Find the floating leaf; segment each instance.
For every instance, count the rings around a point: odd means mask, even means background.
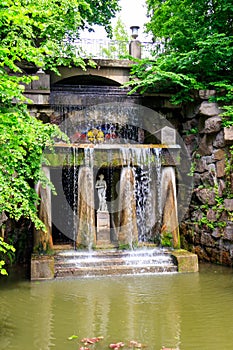
[[[70,335],[72,336],[68,337],[68,341],[69,340],[77,339],[79,337],[76,335]]]

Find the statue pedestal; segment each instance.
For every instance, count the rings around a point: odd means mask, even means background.
[[[111,243],[110,238],[110,216],[108,211],[97,211],[97,245],[105,244],[103,245],[109,244]]]

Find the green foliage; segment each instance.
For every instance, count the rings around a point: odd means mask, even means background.
[[[113,41],[108,48],[103,48],[103,53],[109,58],[117,58],[122,59],[129,56],[129,52],[128,48],[129,44],[129,38],[126,27],[125,26],[120,17],[119,17],[116,23],[116,25],[113,29]]]
[[[138,245],[138,242],[134,241],[130,244],[131,243],[119,243],[119,245],[118,249],[121,250],[128,250],[137,249]]]
[[[200,0],[196,1],[186,0],[163,1],[159,0],[147,0],[149,20],[147,25],[147,29],[154,37],[155,42],[160,41],[164,49],[162,53],[155,49],[154,56],[154,60],[143,60],[132,67],[132,80],[131,84],[133,92],[139,89],[142,93],[148,90],[156,92],[170,92],[173,96],[173,103],[178,103],[192,100],[195,96],[195,91],[201,89],[217,89],[217,100],[227,106],[233,103],[233,77],[231,73],[233,69],[233,3],[229,0],[210,1],[204,0]]]
[[[1,236],[0,237],[0,274],[2,275],[6,275],[8,274],[6,270],[3,266],[5,265],[5,260],[10,260],[11,262],[14,256],[15,248],[11,245],[5,242]]]
[[[172,247],[173,245],[173,236],[171,232],[163,232],[161,236],[161,243],[162,247]]]
[[[24,97],[25,84],[29,84],[35,78],[28,74],[35,73],[39,67],[57,72],[57,67],[61,65],[78,65],[85,69],[87,63],[78,54],[78,49],[75,42],[79,35],[79,31],[85,27],[89,28],[94,24],[102,24],[111,35],[110,20],[115,14],[118,9],[118,1],[68,0],[16,0],[2,0],[0,4],[0,213],[4,211],[9,217],[19,220],[22,216],[30,219],[35,225],[37,229],[43,228],[43,223],[37,218],[36,205],[39,200],[34,190],[34,185],[39,179],[45,184],[49,182],[41,171],[41,165],[43,161],[43,150],[47,147],[53,147],[55,137],[59,139],[64,138],[57,126],[43,123],[28,113],[27,105],[31,102]]]
[[[225,127],[229,127],[233,126],[233,106],[224,106],[225,111],[226,112],[222,113],[223,118],[222,119],[222,126]]]
[[[0,203],[0,212],[5,211],[9,217],[19,220],[22,216],[31,219],[35,224],[37,228],[42,227],[41,223],[37,216],[36,208],[35,204],[38,203],[38,197],[32,185],[42,179],[45,184],[46,179],[42,172],[41,167],[43,160],[43,150],[46,145],[48,146],[53,144],[53,137],[57,136],[61,138],[62,134],[56,126],[43,123],[35,118],[30,116],[24,105],[20,106],[13,106],[9,108],[0,107],[0,184],[1,188]]]
[[[92,31],[92,27],[93,23],[102,26],[104,26],[107,33],[108,33],[109,37],[112,37],[112,31],[111,20],[116,14],[120,9],[119,4],[119,0],[85,0],[85,3],[90,7],[91,11],[87,12],[85,7],[81,7],[80,10],[80,14],[82,18],[82,28],[86,28],[90,31]]]

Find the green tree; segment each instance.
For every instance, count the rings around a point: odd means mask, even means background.
[[[0,275],[6,275],[8,274],[5,268],[5,260],[10,260],[11,262],[14,256],[15,248],[11,245],[5,242],[4,241],[2,237],[0,237]]]
[[[86,27],[90,28],[94,24],[102,24],[111,36],[110,20],[118,9],[118,0],[109,1],[71,0],[2,0],[0,4],[0,215],[3,211],[10,217],[18,220],[22,217],[29,218],[38,229],[44,226],[38,218],[35,205],[39,200],[34,190],[33,186],[38,180],[47,181],[41,170],[43,151],[46,146],[52,146],[55,137],[62,138],[63,136],[58,127],[48,124],[44,124],[29,114],[27,106],[30,102],[24,96],[24,87],[34,78],[28,73],[35,72],[40,68],[56,71],[59,65],[78,65],[85,69],[86,62],[77,54],[78,49],[75,44],[80,30]]]
[[[115,27],[113,27],[113,41],[109,43],[109,47],[103,49],[103,53],[109,58],[118,58],[120,59],[125,57],[129,55],[129,36],[125,25],[120,17],[118,17]]]
[[[173,100],[178,103],[182,101],[193,99],[196,89],[215,89],[222,93],[217,96],[218,100],[223,100],[224,105],[231,104],[233,99],[233,77],[231,73],[233,70],[233,3],[229,0],[200,0],[196,1],[186,0],[147,0],[149,20],[147,26],[147,30],[153,34],[155,43],[160,41],[161,45],[155,45],[154,56],[154,60],[143,60],[139,62],[137,66],[133,66],[132,72],[132,76],[138,77],[132,83],[134,91],[140,88],[143,92],[148,89],[152,89],[156,91],[170,90],[173,94]],[[231,108],[232,107],[228,107],[228,114]]]

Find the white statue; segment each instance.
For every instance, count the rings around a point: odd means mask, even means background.
[[[104,179],[104,175],[102,174],[99,175],[99,180],[97,180],[95,187],[97,189],[99,200],[99,207],[98,211],[106,211],[108,210],[106,200],[106,193],[107,185],[105,180]]]

